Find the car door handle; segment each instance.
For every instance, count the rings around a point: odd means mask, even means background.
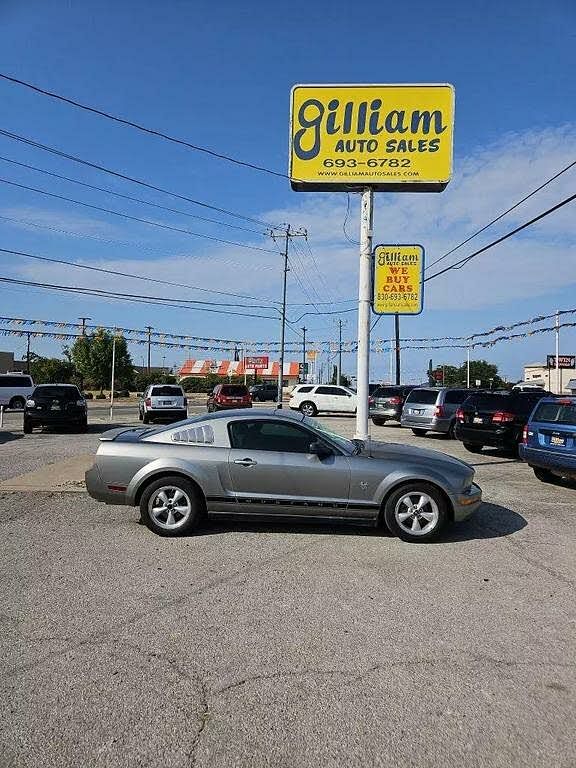
[[[249,458],[246,458],[242,459],[238,459],[234,460],[234,464],[235,464],[247,467],[253,466],[257,464],[257,462]]]

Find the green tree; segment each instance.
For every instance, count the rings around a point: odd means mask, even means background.
[[[176,384],[176,377],[171,374],[162,372],[151,373],[145,372],[137,372],[134,377],[134,386],[137,392],[143,392],[150,384]]]
[[[498,369],[497,365],[489,363],[484,360],[470,360],[470,383],[471,387],[476,387],[475,381],[480,379],[482,388],[500,388],[504,386],[504,382],[498,374]],[[435,367],[435,371],[443,371],[443,377],[439,380],[434,378],[431,371],[428,372],[431,384],[442,386],[466,386],[467,380],[467,362],[463,362],[461,366],[457,367],[452,365],[439,365]]]
[[[74,365],[70,362],[55,358],[47,358],[31,354],[30,359],[30,372],[36,384],[55,383],[70,383],[73,379],[75,372]]]
[[[113,334],[105,329],[99,328],[91,334],[78,338],[70,350],[70,355],[77,371],[83,379],[85,388],[92,387],[101,391],[110,387],[111,381],[112,366]],[[115,361],[115,388],[122,389],[129,389],[133,383],[134,372],[131,357],[128,351],[126,341],[123,336],[119,335],[116,338]]]

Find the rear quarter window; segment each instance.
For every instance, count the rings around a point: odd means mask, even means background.
[[[411,391],[406,399],[406,402],[423,404],[426,405],[431,405],[436,403],[439,393],[437,390],[425,389],[416,389]]]

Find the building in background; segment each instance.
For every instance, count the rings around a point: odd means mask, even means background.
[[[244,369],[243,361],[225,360],[214,360],[206,359],[202,360],[190,359],[184,362],[177,374],[179,379],[190,377],[203,378],[210,374],[221,377],[224,381],[231,376],[244,376],[245,371],[248,378],[252,377],[255,372],[251,369]],[[300,362],[285,362],[283,371],[284,387],[290,387],[298,383],[300,373]],[[268,367],[257,371],[258,379],[264,381],[278,382],[279,362],[271,362]]]
[[[549,356],[549,360],[550,366],[544,363],[532,363],[524,366],[524,381],[520,383],[527,385],[539,386],[555,394],[569,394],[571,390],[568,385],[570,380],[574,375],[573,365],[574,357],[559,355],[560,363],[561,367],[556,371],[554,356]]]

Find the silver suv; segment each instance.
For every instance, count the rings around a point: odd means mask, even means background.
[[[182,420],[187,418],[187,400],[181,386],[177,385],[158,384],[154,384],[147,387],[139,403],[139,419],[147,424],[156,419]]]
[[[462,388],[447,388],[422,387],[414,389],[408,394],[403,406],[401,418],[401,427],[410,427],[416,436],[424,436],[428,431],[443,433],[453,439],[456,420],[456,411],[472,391]]]

